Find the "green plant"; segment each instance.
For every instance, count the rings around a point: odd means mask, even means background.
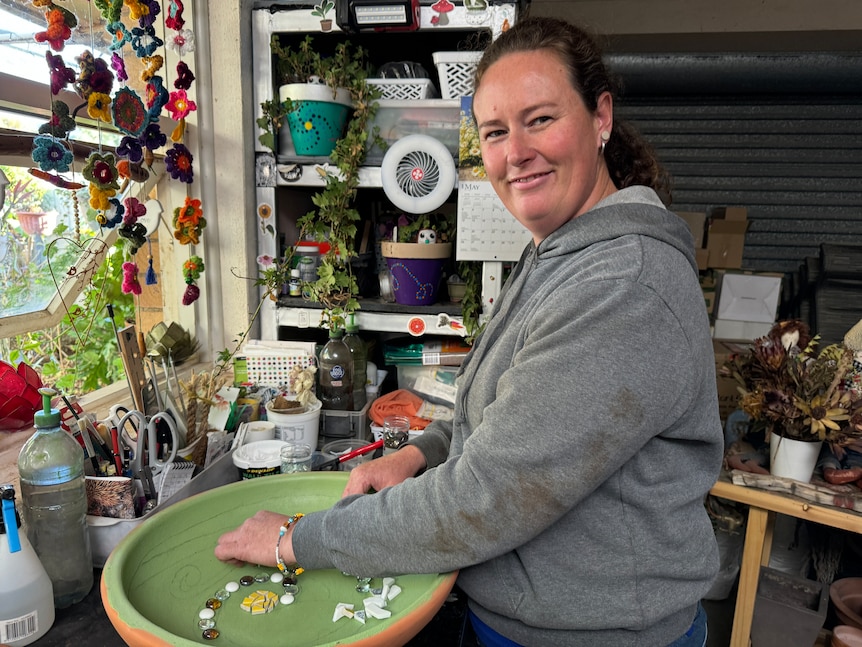
[[[398,242],[415,242],[419,231],[425,229],[431,229],[435,231],[440,242],[454,242],[457,225],[456,213],[450,209],[441,211],[412,216],[408,215],[402,216],[398,221],[407,220],[406,224],[399,224],[397,231]]]
[[[334,6],[334,2],[331,0],[323,0],[318,4],[314,5],[312,12],[311,11],[312,15],[319,17],[322,20],[326,19],[329,12],[333,10]]]
[[[466,283],[466,292],[461,302],[463,323],[467,332],[466,341],[471,345],[484,328],[484,322],[480,323],[480,319],[482,312],[482,263],[478,261],[459,261],[456,266],[457,274]]]

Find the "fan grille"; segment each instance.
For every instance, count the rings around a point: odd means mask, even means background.
[[[407,195],[411,197],[424,197],[430,195],[440,183],[440,168],[436,160],[431,154],[421,151],[411,151],[400,159],[396,168],[396,182],[400,189]]]

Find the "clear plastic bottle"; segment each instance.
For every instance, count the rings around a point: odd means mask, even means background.
[[[353,360],[350,350],[343,340],[343,329],[330,330],[329,339],[320,352],[318,376],[319,374],[320,391],[319,398],[322,403],[322,408],[332,410],[349,410],[353,387]]]
[[[0,642],[11,647],[21,647],[31,644],[46,634],[54,623],[55,613],[51,581],[24,533],[20,531],[21,521],[15,506],[15,492],[12,485],[0,485],[0,497],[3,513],[0,519],[0,595]]]
[[[22,447],[18,459],[22,501],[22,510],[28,538],[52,582],[55,608],[64,608],[82,600],[92,588],[94,576],[89,533],[86,521],[87,502],[84,475],[84,455],[81,446],[67,433],[61,429],[59,412],[51,407],[51,397],[56,394],[52,389],[42,388],[43,410],[34,416],[36,432]]]
[[[365,388],[367,377],[367,352],[365,343],[358,334],[359,328],[351,314],[351,321],[345,327],[344,342],[351,352],[353,368],[353,386],[351,404],[351,410],[360,411],[365,407],[367,398]]]

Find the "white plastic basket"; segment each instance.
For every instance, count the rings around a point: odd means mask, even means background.
[[[419,100],[437,98],[437,92],[431,80],[422,78],[416,79],[399,79],[377,78],[368,78],[367,83],[379,89],[384,100]]]
[[[442,98],[447,99],[453,99],[471,95],[473,90],[473,76],[482,52],[433,52],[432,57],[438,73]]]

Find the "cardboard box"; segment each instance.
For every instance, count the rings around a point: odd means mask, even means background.
[[[779,301],[781,294],[781,286],[783,275],[772,273],[742,273],[726,272],[721,275],[718,291],[716,314],[717,319],[752,322],[771,323],[775,321]]]
[[[747,209],[743,207],[727,207],[714,210],[709,220],[707,233],[706,248],[708,252],[708,268],[740,268],[742,264],[745,236],[749,223],[747,219]]]
[[[774,323],[731,320],[721,319],[716,318],[713,323],[713,338],[716,339],[732,341],[751,341],[760,337],[766,336]]]
[[[706,213],[694,212],[674,212],[686,222],[691,230],[694,240],[694,245],[695,249],[703,248],[704,244],[706,221]]]

